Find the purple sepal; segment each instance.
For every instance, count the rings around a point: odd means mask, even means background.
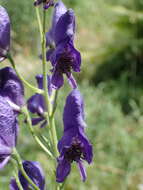
[[[13,69],[9,67],[5,67],[1,69],[0,70],[0,94],[4,97],[8,98],[9,99],[15,104],[19,106],[22,106],[24,103],[24,89],[23,85],[21,81],[18,77]]]
[[[71,72],[71,70],[75,71],[76,72],[80,72],[81,61],[81,57],[79,52],[75,49],[71,41],[67,42],[64,42],[59,44],[53,53],[50,57],[51,62],[53,67],[52,72],[53,72],[52,77],[52,78],[51,82],[55,89],[56,88],[60,88],[63,84],[63,74],[67,74],[66,75],[70,84],[72,88],[76,88],[77,86],[76,82]]]
[[[38,162],[28,161],[23,161],[23,165],[24,169],[27,174],[31,179],[37,186],[40,190],[44,190],[45,188],[45,179],[44,174],[41,167]],[[28,190],[29,188],[28,189],[29,184],[28,182],[22,174],[23,173],[19,172],[19,179],[22,186],[24,190]],[[9,190],[18,190],[17,187],[17,185],[15,179],[12,179],[10,183],[10,187],[11,189]]]
[[[43,4],[43,9],[47,9],[52,6],[54,6],[54,0],[37,0],[34,2],[34,6],[39,6],[37,5]]]
[[[6,54],[8,53],[10,46],[10,20],[7,12],[6,9],[1,6],[0,7],[0,61],[2,61],[6,58]]]
[[[13,177],[10,182],[10,187],[9,185],[10,189],[11,190],[19,190],[18,186],[17,185],[16,181]]]
[[[16,118],[17,116],[10,105],[7,102],[6,98],[0,96],[0,169],[2,169],[7,163],[9,161],[12,150],[12,148],[16,146],[17,137],[18,129],[17,130],[18,126],[17,120]]]
[[[32,125],[36,125],[40,123],[41,123],[40,126],[41,128],[45,126],[48,123],[45,120],[44,112],[46,111],[44,96],[40,94],[37,93],[35,94],[28,99],[27,104],[28,109],[31,113],[36,114],[39,116],[35,118],[32,118]],[[43,89],[43,75],[40,75],[40,74],[36,76],[36,78],[38,86],[39,89]],[[51,81],[51,77],[49,76],[47,76],[48,84],[47,83],[49,96],[51,95],[52,91]]]
[[[68,11],[59,18],[59,20],[56,25],[53,36],[54,36],[54,39],[56,46],[60,43],[66,40],[71,41],[69,40],[73,41],[74,40],[75,28],[75,18],[74,11],[70,9]]]
[[[64,125],[64,132],[63,136],[59,142],[58,143],[58,149],[60,153],[60,155],[58,159],[58,166],[56,172],[57,183],[58,182],[63,182],[70,172],[71,163],[74,161],[76,162],[79,168],[82,179],[84,182],[86,179],[86,173],[85,169],[83,165],[83,160],[87,161],[90,164],[92,161],[93,154],[92,151],[92,146],[84,133],[84,130],[86,125],[84,119],[84,108],[83,99],[80,94],[80,92],[76,89],[69,94],[69,95],[66,100],[66,103],[64,109],[63,119]],[[62,171],[64,167],[64,172],[62,172]]]

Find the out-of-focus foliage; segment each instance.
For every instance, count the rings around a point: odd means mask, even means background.
[[[94,190],[98,189],[107,190],[111,189],[122,190],[140,190],[139,188],[143,183],[143,164],[142,160],[143,154],[142,148],[143,146],[143,130],[142,126],[143,120],[143,116],[133,100],[131,104],[133,111],[129,116],[125,116],[122,112],[120,104],[112,99],[115,94],[108,94],[105,88],[106,84],[102,83],[96,89],[87,85],[79,86],[85,100],[86,116],[87,127],[86,131],[94,147],[94,162],[89,167],[86,163],[87,173],[87,180],[84,184],[80,179],[80,174],[75,164],[73,164],[72,171],[67,181],[65,190],[85,190],[89,189]],[[53,183],[54,178],[49,178],[49,174],[51,177],[53,165],[51,161],[35,143],[26,126],[23,122],[24,118],[21,118],[21,122],[20,135],[18,139],[18,149],[20,152],[23,159],[36,160],[42,164],[46,175],[48,189],[53,189]],[[59,132],[59,136],[60,138],[63,125],[61,114],[65,102],[63,101],[67,95],[67,94],[70,89],[65,89],[59,94],[58,109],[56,112],[56,125]],[[5,190],[9,190],[8,186],[12,173],[10,164],[4,170],[0,172],[0,189]],[[35,130],[40,133],[41,129],[45,136],[47,135],[47,128],[40,129],[38,126]]]

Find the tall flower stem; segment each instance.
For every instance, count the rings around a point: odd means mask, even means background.
[[[23,113],[25,114],[27,121],[29,129],[33,137],[39,146],[43,149],[45,153],[53,159],[54,157],[52,153],[47,149],[47,146],[46,148],[44,144],[43,144],[35,133],[32,125],[31,120],[29,113],[29,112],[26,107],[23,107],[22,110]]]
[[[45,38],[46,34],[46,12],[47,11],[43,10],[43,29],[42,46],[42,58],[43,72],[43,76],[44,82],[43,80],[44,86],[43,84],[44,88],[44,93],[46,105],[47,107],[48,115],[47,119],[49,123],[51,131],[52,137],[53,146],[55,158],[56,157],[58,156],[57,143],[57,137],[55,125],[54,120],[54,118],[49,116],[52,114],[52,107],[49,96],[47,86],[48,83],[47,78],[47,71],[46,54],[46,36]]]
[[[11,53],[10,55],[8,52],[7,57],[9,60],[12,66],[19,78],[25,85],[26,86],[36,93],[43,94],[43,90],[37,88],[33,86],[24,79],[19,73],[17,69],[14,61],[11,55]]]
[[[41,41],[42,41],[43,34],[42,36],[43,33],[42,30],[42,24],[40,15],[39,8],[37,7],[35,7],[36,11],[37,20],[38,22],[40,35]]]
[[[35,190],[40,190],[39,187],[37,187],[35,183],[29,178],[25,171],[23,167],[22,161],[19,154],[16,149],[15,147],[13,150],[13,154],[12,154],[14,159],[17,161],[18,167],[22,174],[25,178],[32,186]]]
[[[45,38],[46,32],[46,12],[47,11],[43,10],[43,27],[42,40],[41,44],[42,46],[42,58],[43,74],[43,79],[44,93],[46,105],[47,106],[48,116],[50,116],[51,110],[51,106],[50,99],[49,97],[47,83],[48,85],[47,74],[47,70],[46,55],[46,36]]]

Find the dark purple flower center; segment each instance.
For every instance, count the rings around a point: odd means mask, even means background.
[[[63,54],[62,54],[59,60],[57,65],[59,70],[61,71],[59,72],[66,73],[71,71],[71,65],[72,67],[71,63],[73,62],[73,57],[72,56],[68,54],[69,55]]]
[[[67,149],[65,153],[65,159],[69,161],[70,162],[76,161],[78,162],[81,158],[84,159],[83,152],[83,145],[79,139],[77,138],[73,138],[72,144],[71,144],[70,148]]]

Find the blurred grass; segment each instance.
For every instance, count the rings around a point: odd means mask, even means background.
[[[94,190],[107,190],[111,189],[122,190],[142,190],[143,178],[143,153],[142,149],[143,145],[143,115],[143,104],[142,87],[143,77],[142,73],[143,27],[142,23],[143,17],[142,9],[143,5],[143,0],[119,0],[115,1],[111,0],[90,0],[86,1],[78,0],[64,0],[64,2],[74,9],[77,16],[77,23],[76,46],[81,52],[83,61],[81,74],[76,76],[80,84],[80,89],[84,97],[85,101],[86,120],[88,127],[86,131],[88,136],[91,140],[94,148],[94,160],[91,166],[86,165],[88,178],[85,183],[81,183],[78,168],[74,165],[70,176],[69,176],[65,190],[85,190],[89,189]],[[0,0],[4,6],[8,9],[12,22],[12,48],[19,71],[29,81],[36,85],[34,75],[41,72],[41,66],[37,55],[40,53],[37,23],[35,19],[35,14],[31,1],[4,0]],[[54,178],[51,179],[52,163],[38,147],[34,142],[25,125],[21,116],[20,120],[21,124],[18,142],[18,147],[23,159],[35,160],[40,161],[45,171],[47,182],[47,189],[54,189],[52,185]],[[58,108],[56,114],[56,123],[59,139],[62,131],[62,114],[65,98],[71,89],[66,85],[61,91],[59,95]],[[4,171],[0,172],[0,190],[8,190],[8,186],[12,172],[9,164]],[[47,24],[49,25],[51,10],[48,11]],[[33,93],[26,89],[26,99]],[[7,65],[6,60],[1,66]],[[45,129],[41,129],[43,133],[46,133]]]

